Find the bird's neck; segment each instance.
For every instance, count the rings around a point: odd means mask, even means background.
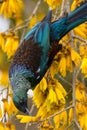
[[[15,92],[17,87],[17,89],[23,89],[23,87],[26,91],[27,90],[31,87],[31,83],[28,81],[27,77],[29,72],[27,71],[28,70],[23,67],[17,66],[13,66],[10,70],[9,76],[12,87],[12,88]],[[26,74],[26,75],[25,76],[25,74]]]

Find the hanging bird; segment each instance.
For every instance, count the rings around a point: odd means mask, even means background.
[[[50,66],[52,62],[54,57],[59,50],[61,50],[62,46],[60,45],[58,45],[59,40],[72,29],[79,25],[87,20],[87,1],[85,1],[81,6],[66,16],[57,20],[53,22],[51,22],[52,12],[51,10],[44,19],[33,27],[27,34],[22,41],[19,46],[17,50],[14,55],[9,71],[9,76],[10,82],[12,86],[13,96],[13,100],[16,107],[21,111],[27,114],[29,114],[29,111],[27,107],[27,92],[30,88],[34,89],[35,87],[40,81],[43,77],[46,72]]]

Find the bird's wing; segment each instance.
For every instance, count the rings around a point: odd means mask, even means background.
[[[44,70],[48,61],[48,57],[49,59],[48,54],[50,46],[50,30],[49,23],[45,22],[42,22],[36,32],[34,36],[34,42],[37,43],[38,43],[38,45],[42,47],[42,53],[41,57],[40,66],[39,66],[41,70],[45,71]]]
[[[50,23],[51,22],[52,12],[53,11],[49,11],[47,15],[38,23],[26,34],[23,40],[25,40],[26,38],[26,40],[33,36],[38,28],[39,28],[40,25],[41,27],[40,23],[41,25],[44,21]],[[21,43],[22,43],[22,42],[21,41]]]
[[[40,24],[40,22],[38,23],[27,33],[23,39],[23,40],[27,39],[26,40],[33,36],[35,33],[35,32],[39,26]]]

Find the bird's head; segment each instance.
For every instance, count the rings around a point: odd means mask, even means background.
[[[23,112],[24,113],[29,114],[28,108],[27,105],[27,92],[31,85],[30,83],[26,78],[24,74],[23,75],[21,71],[24,71],[25,73],[25,71],[19,68],[15,67],[11,68],[13,69],[10,69],[9,75],[10,83],[12,87],[13,97],[13,101],[15,105],[18,109],[19,110]]]
[[[30,115],[29,112],[27,104],[27,92],[23,89],[19,90],[21,89],[18,89],[14,91],[13,94],[13,101],[15,105],[18,109],[19,110],[24,113],[28,115]]]

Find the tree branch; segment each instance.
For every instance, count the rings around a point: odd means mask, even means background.
[[[75,89],[76,85],[76,67],[74,67],[73,76],[73,84],[72,89],[73,91],[72,96],[73,100],[72,98],[73,106],[73,117],[75,121],[76,119],[76,92],[75,91],[76,87]],[[75,130],[75,126],[74,129]]]
[[[79,130],[83,130],[82,129],[77,121],[78,120],[74,120],[75,123]]]
[[[62,0],[61,10],[60,15],[61,18],[64,12],[65,6],[65,0]]]
[[[73,39],[78,39],[78,40],[87,44],[87,40],[84,39],[78,36],[74,35],[72,35]],[[83,45],[83,44],[82,43],[82,45]],[[85,45],[85,44],[84,43],[84,45]]]
[[[72,87],[72,84],[68,81],[64,79],[61,75],[58,75],[58,79],[59,78],[63,81],[68,85]]]

